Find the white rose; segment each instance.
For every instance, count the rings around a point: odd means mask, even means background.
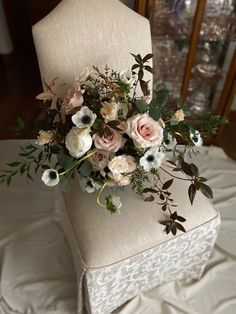
[[[72,127],[72,128],[67,135],[66,138],[65,144],[71,156],[76,157],[74,158],[79,158],[82,156],[91,148],[92,144],[92,138],[89,133],[89,129],[80,129],[76,127]]]

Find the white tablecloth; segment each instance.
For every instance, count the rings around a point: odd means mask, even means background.
[[[39,179],[32,183],[16,177],[9,188],[3,185],[0,186],[0,257],[1,273],[0,314],[75,314],[75,277],[70,250],[64,235],[57,221],[54,206],[55,189],[45,187]],[[201,314],[229,314],[236,313],[236,169],[236,163],[225,156],[221,148],[211,147],[202,147],[199,154],[195,157],[203,175],[209,178],[209,183],[213,188],[215,196],[213,202],[215,206],[221,213],[222,223],[217,243],[201,280],[188,283],[172,282],[153,289],[146,293],[138,296],[116,311],[116,314],[172,314],[176,313]],[[20,141],[0,141],[0,168],[4,167],[5,162],[15,161]]]

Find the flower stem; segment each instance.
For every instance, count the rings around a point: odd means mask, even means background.
[[[71,168],[68,169],[63,172],[59,173],[59,176],[63,176],[64,175],[73,169],[79,166],[81,162],[82,162],[96,153],[98,151],[95,151],[85,156],[79,160],[74,163]]]
[[[102,208],[106,208],[106,205],[101,203],[100,201],[100,197],[107,184],[107,181],[105,181],[98,194],[96,200],[99,206],[104,207]]]
[[[192,181],[192,179],[188,179],[175,176],[170,173],[162,167],[159,168],[164,171],[164,172],[168,174],[172,177],[178,179],[188,181]]]

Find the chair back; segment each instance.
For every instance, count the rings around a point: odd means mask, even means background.
[[[33,36],[37,54],[41,76],[46,82],[50,82],[53,78],[58,77],[62,83],[71,84],[76,76],[86,67],[97,66],[102,70],[106,64],[118,71],[129,68],[135,62],[130,53],[145,55],[151,52],[151,38],[149,21],[132,10],[117,0],[63,0],[59,5],[44,18],[33,26]],[[145,79],[149,79],[152,83],[152,75],[146,73]]]

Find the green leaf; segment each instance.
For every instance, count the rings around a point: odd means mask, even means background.
[[[146,202],[150,202],[154,201],[154,197],[155,196],[151,195],[143,200]]]
[[[173,86],[172,82],[168,81],[167,80],[164,84],[166,89],[170,92],[174,91],[173,90]]]
[[[89,176],[92,172],[92,167],[91,163],[86,160],[84,160],[79,169],[80,174],[84,177],[85,177]]]
[[[193,184],[191,184],[188,189],[188,195],[191,203],[192,205],[196,194],[196,192],[197,190],[195,185]]]
[[[58,154],[61,149],[61,147],[57,145],[53,145],[49,147],[51,153],[54,154]]]
[[[147,111],[149,106],[146,102],[141,100],[137,100],[135,103],[136,106],[139,112],[143,113]]]
[[[162,189],[162,190],[166,190],[172,185],[173,181],[173,179],[171,179],[167,181],[163,184]]]
[[[106,206],[107,210],[111,212],[111,213],[115,213],[117,210],[116,206],[114,205],[112,201],[112,197],[111,196],[107,196],[109,197],[106,197]]]
[[[193,175],[198,176],[199,175],[199,171],[197,166],[195,164],[191,163],[190,165],[191,169]]]
[[[61,149],[58,154],[57,156],[58,162],[61,167],[65,169],[67,169],[71,167],[73,161],[73,157],[69,156],[65,153],[63,149]]]
[[[207,185],[201,182],[199,182],[200,184],[200,190],[207,198],[212,199],[213,199],[213,193],[211,188]]]
[[[20,117],[17,117],[17,123],[21,131],[22,130],[25,128],[25,124],[24,120]]]
[[[144,66],[145,70],[146,70],[151,73],[154,74],[154,72],[153,68],[152,68],[149,66]]]
[[[158,191],[154,190],[156,189],[148,188],[144,188],[143,191],[143,193],[158,193]]]
[[[12,167],[16,167],[20,165],[22,163],[20,162],[14,162],[10,163],[7,163],[8,166]]]
[[[153,58],[153,54],[152,55],[151,53],[147,54],[143,59],[144,64],[146,62],[150,59]]]
[[[70,185],[68,180],[62,180],[64,181],[60,181],[60,185],[59,186],[61,191],[64,192],[68,192],[70,189]]]
[[[167,95],[165,91],[159,91],[156,95],[156,97],[152,99],[152,100],[149,105],[149,114],[153,119],[157,121],[160,119],[162,108],[166,105],[167,99]]]
[[[175,222],[176,227],[181,231],[184,232],[186,232],[185,228],[179,223],[177,222]]]

